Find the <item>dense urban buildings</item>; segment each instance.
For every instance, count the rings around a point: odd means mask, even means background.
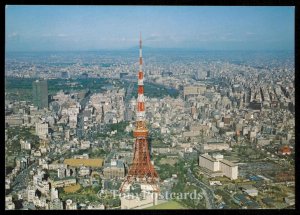
[[[106,66],[97,68],[92,63],[85,65],[61,66],[61,69],[70,71],[70,79],[60,79],[60,66],[55,70],[44,66],[44,70],[38,70],[37,74],[48,79],[49,108],[39,108],[32,95],[32,84],[37,80],[23,77],[27,72],[26,61],[19,68],[19,72],[11,72],[12,67],[19,67],[16,63],[10,65],[10,58],[7,59],[6,80],[5,120],[6,124],[5,138],[6,142],[6,209],[17,209],[70,209],[143,208],[161,206],[168,204],[183,208],[284,208],[294,204],[294,183],[295,111],[294,66],[289,53],[276,62],[272,60],[276,55],[267,56],[262,52],[258,56],[251,53],[244,60],[245,64],[236,64],[225,57],[216,62],[205,58],[205,54],[186,53],[191,57],[174,61],[171,53],[163,58],[153,58],[160,53],[152,51],[152,57],[145,66],[144,81],[145,117],[149,131],[148,145],[151,161],[160,178],[160,195],[156,202],[149,193],[140,192],[144,187],[134,188],[132,193],[121,198],[103,198],[113,191],[119,196],[119,189],[126,178],[134,157],[134,140],[133,133],[136,126],[137,100],[136,94],[138,83],[137,79],[127,79],[129,74],[134,76],[138,68],[133,66],[137,51],[129,52],[117,58],[110,56],[102,59]],[[202,197],[196,202],[190,198],[186,200],[179,194],[193,189]],[[200,80],[194,79],[193,72],[201,69],[210,71],[210,76]],[[166,197],[166,193],[178,193],[176,202]],[[79,76],[86,68],[90,69],[89,77],[84,79]],[[128,75],[121,79],[117,72],[128,71]],[[126,65],[121,59],[132,59]],[[169,75],[162,75],[166,72],[173,72]],[[45,69],[53,72],[43,73]],[[37,189],[41,194],[36,196]],[[252,104],[255,99],[256,107]],[[21,83],[24,87],[19,89]]]

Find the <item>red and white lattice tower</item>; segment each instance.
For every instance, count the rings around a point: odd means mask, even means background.
[[[158,184],[159,180],[159,177],[151,162],[147,138],[148,136],[148,130],[146,126],[145,117],[145,107],[144,88],[143,79],[144,81],[144,76],[142,68],[143,63],[142,56],[142,45],[141,34],[140,37],[139,61],[138,84],[138,93],[137,104],[136,121],[136,125],[133,135],[136,139],[134,145],[134,153],[132,165],[130,166],[127,177],[125,179],[120,188],[120,192],[124,192],[129,189],[130,185],[133,183],[138,183],[145,186],[142,187],[151,187],[153,192],[159,192],[159,188]]]

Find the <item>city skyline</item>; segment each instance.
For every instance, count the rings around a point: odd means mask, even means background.
[[[176,7],[166,6],[14,6],[8,5],[6,9],[6,26],[5,37],[6,51],[82,51],[108,49],[125,49],[137,46],[139,31],[143,35],[146,47],[157,48],[178,48],[208,50],[294,50],[294,7],[228,7],[180,6]]]
[[[292,7],[115,7],[24,6],[8,6],[6,13],[5,94],[5,210],[115,210],[132,209],[136,210],[173,209],[276,209],[284,210],[295,209],[295,154],[295,55],[293,45]]]

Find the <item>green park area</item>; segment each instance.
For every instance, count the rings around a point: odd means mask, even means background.
[[[74,186],[63,188],[59,188],[59,197],[63,200],[72,199],[70,200],[79,201],[86,201],[95,202],[99,201],[99,199],[97,195],[98,192],[101,188],[101,186],[94,187],[88,187],[84,188],[79,184],[77,184]]]
[[[146,209],[159,209],[157,210],[162,209],[187,209],[184,206],[179,203],[175,201],[169,201],[167,202],[153,206],[152,206]]]
[[[93,93],[105,91],[104,87],[111,84],[111,80],[106,78],[80,78],[76,79],[71,79],[66,81],[65,79],[48,79],[48,92],[51,96],[61,90],[68,91],[80,91],[88,89]],[[32,78],[22,78],[7,77],[5,80],[5,84],[7,95],[6,94],[7,99],[12,100],[19,100],[32,101],[32,82],[36,79]],[[170,96],[175,98],[179,96],[179,91],[175,89],[169,89],[162,85],[151,83],[145,83],[145,96],[155,98],[162,98],[166,96]],[[119,88],[123,88],[127,89],[129,82],[121,82],[118,80],[114,80],[113,86]],[[134,88],[131,95],[129,95],[129,99],[133,96],[137,97],[137,84],[134,84]]]

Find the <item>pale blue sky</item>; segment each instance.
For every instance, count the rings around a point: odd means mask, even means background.
[[[211,50],[294,50],[294,7],[282,7],[278,6],[268,7],[236,7],[170,6],[12,6],[8,5],[6,9],[6,28],[5,35],[7,51],[57,51],[131,48],[138,45],[139,32],[142,31],[143,41],[145,46],[156,48],[195,48]]]

